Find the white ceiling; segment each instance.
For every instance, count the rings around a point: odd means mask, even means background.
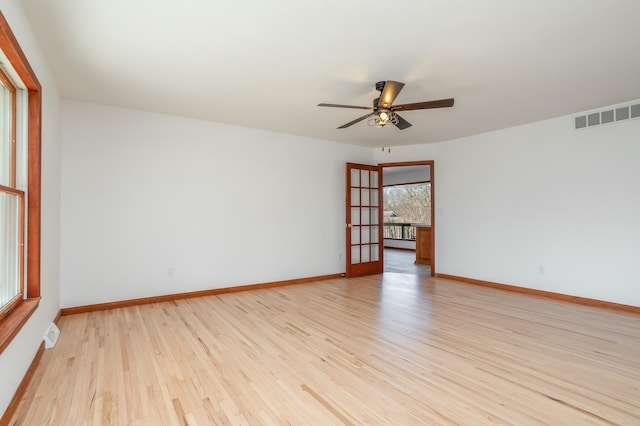
[[[410,0],[393,2],[374,0],[325,0],[321,1],[265,0],[119,0],[99,1],[77,0],[22,0],[64,98],[146,110],[373,147],[406,145],[441,141],[540,120],[640,98],[640,40],[638,36],[639,0]],[[335,128],[366,113],[361,110],[318,108],[320,102],[369,106],[378,93],[373,85],[380,80],[395,80],[407,83],[395,103],[406,103],[454,97],[454,108],[403,112],[402,116],[414,125],[406,130],[369,128],[365,120],[343,131]]]

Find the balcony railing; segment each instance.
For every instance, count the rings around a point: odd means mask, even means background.
[[[390,223],[384,222],[384,238],[388,239],[411,240],[416,240],[416,228],[414,224],[408,223]]]

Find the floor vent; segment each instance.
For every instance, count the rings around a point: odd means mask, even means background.
[[[58,339],[60,332],[60,331],[53,321],[48,328],[44,336],[45,348],[48,349],[54,347]]]
[[[575,129],[579,129],[626,120],[640,117],[640,104],[634,104],[613,109],[609,109],[598,112],[588,114],[575,117],[574,120],[574,125]]]

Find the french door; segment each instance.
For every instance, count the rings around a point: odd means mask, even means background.
[[[381,273],[383,272],[383,245],[382,222],[383,213],[381,204],[382,200],[382,177],[381,168],[377,166],[347,163],[346,170],[346,277],[353,277]]]

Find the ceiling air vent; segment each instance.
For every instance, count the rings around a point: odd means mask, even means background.
[[[626,120],[636,118],[640,118],[640,104],[633,104],[635,105],[626,106],[578,116],[574,118],[574,125],[575,129],[579,129]]]

